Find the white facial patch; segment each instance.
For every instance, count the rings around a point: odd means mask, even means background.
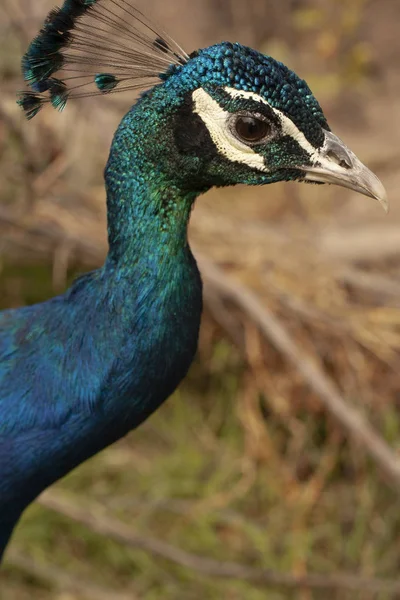
[[[241,97],[247,99],[252,99],[257,102],[260,102],[268,106],[275,114],[279,118],[282,128],[283,135],[287,135],[293,138],[299,145],[311,158],[311,160],[319,160],[319,151],[311,145],[303,134],[293,122],[290,118],[283,114],[280,110],[273,107],[263,98],[259,95],[255,93],[247,91],[243,91],[228,87],[223,90],[228,93],[231,97],[236,98]]]
[[[212,139],[220,153],[230,160],[242,163],[264,172],[268,172],[262,156],[258,154],[250,147],[236,138],[230,131],[228,124],[231,113],[222,109],[216,101],[206,92],[201,87],[193,92],[194,109],[206,125]],[[224,91],[234,98],[250,99],[266,105],[273,111],[280,121],[283,135],[287,135],[293,138],[310,157],[311,162],[316,162],[320,160],[319,151],[310,144],[304,135],[290,119],[280,111],[272,106],[261,96],[253,92],[239,90],[225,86]]]
[[[194,110],[200,117],[206,125],[211,137],[219,152],[231,161],[241,163],[264,172],[268,171],[264,163],[263,157],[257,153],[250,147],[236,138],[231,132],[228,125],[228,121],[231,117],[231,113],[222,109],[216,101],[206,92],[201,87],[193,91]],[[229,93],[230,88],[223,88]]]

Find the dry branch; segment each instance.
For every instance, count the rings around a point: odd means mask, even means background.
[[[52,564],[50,565],[39,562],[15,550],[12,550],[7,553],[7,563],[30,575],[34,578],[40,580],[63,593],[70,592],[78,594],[90,600],[135,600],[136,596],[131,592],[128,594],[116,592],[115,589],[108,590],[103,587],[82,579],[74,574],[69,574],[64,570]]]
[[[356,268],[349,267],[347,268],[343,268],[339,274],[339,277],[343,282],[366,291],[372,292],[380,296],[384,296],[393,300],[396,305],[400,306],[400,282],[393,279],[388,276],[374,273],[369,273]]]
[[[61,493],[51,490],[41,495],[39,499],[40,504],[81,524],[92,531],[129,547],[139,549],[205,576],[243,580],[261,585],[291,589],[309,589],[359,591],[371,593],[385,593],[390,594],[392,598],[400,598],[400,581],[385,580],[374,578],[365,578],[351,574],[337,573],[333,575],[297,575],[274,572],[266,569],[256,568],[228,561],[219,561],[202,557],[185,551],[170,544],[152,537],[139,535],[125,523],[117,519],[105,515],[105,508],[94,503],[86,504],[86,508],[68,499]]]
[[[215,290],[228,297],[241,307],[260,328],[265,336],[300,372],[310,387],[320,398],[327,409],[339,422],[352,437],[361,445],[374,461],[386,478],[391,487],[400,493],[400,459],[360,413],[345,401],[333,382],[320,367],[315,364],[296,343],[289,334],[287,330],[278,319],[248,288],[226,276],[223,270],[203,258],[200,265],[205,281]]]
[[[322,233],[319,237],[317,245],[322,253],[336,260],[349,261],[377,262],[392,257],[398,257],[400,249],[400,229],[399,224],[379,226],[374,224],[367,226],[349,228],[348,230],[341,228],[333,228]]]

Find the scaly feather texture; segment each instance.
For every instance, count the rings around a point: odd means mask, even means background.
[[[66,293],[39,305],[4,311],[0,316],[0,556],[23,510],[45,488],[90,457],[138,426],[168,397],[184,377],[195,355],[202,307],[201,279],[187,241],[187,226],[195,198],[215,185],[259,185],[288,180],[338,183],[384,200],[383,186],[330,130],[322,111],[306,83],[281,63],[239,44],[223,43],[187,55],[164,33],[159,31],[125,0],[66,0],[62,8],[52,11],[22,60],[23,73],[32,90],[21,93],[18,102],[31,119],[47,101],[62,110],[71,96],[110,93],[156,83],[141,96],[121,122],[114,137],[106,170],[109,254],[103,267],[78,279]]]

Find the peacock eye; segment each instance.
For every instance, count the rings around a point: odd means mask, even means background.
[[[249,143],[254,143],[259,141],[266,137],[271,131],[271,126],[267,121],[251,116],[238,115],[236,119],[234,126],[237,136],[243,141]]]

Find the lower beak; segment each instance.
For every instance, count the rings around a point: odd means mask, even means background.
[[[330,132],[326,131],[324,144],[316,157],[316,163],[312,166],[306,166],[302,169],[305,173],[304,180],[322,183],[336,184],[353,190],[360,193],[378,200],[387,213],[389,206],[386,192],[381,182],[372,171],[370,171],[342,141],[336,136]]]

